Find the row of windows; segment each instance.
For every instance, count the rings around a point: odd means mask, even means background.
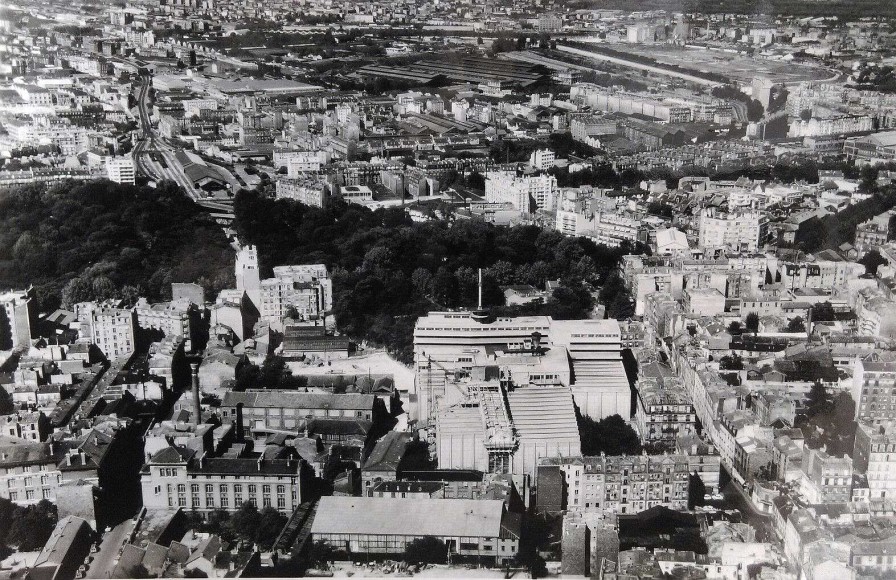
[[[230,485],[226,484],[217,484],[217,491],[222,494],[229,494]],[[257,494],[258,484],[248,484],[246,487],[250,495]],[[244,488],[243,484],[232,484],[234,494],[242,494]],[[208,494],[214,493],[215,489],[215,484],[204,484],[204,492]],[[192,494],[198,494],[201,489],[200,484],[190,484],[190,490]],[[182,494],[186,493],[186,484],[181,483],[176,485],[176,489],[178,493]],[[270,494],[273,486],[268,484],[262,484],[262,493],[266,494]],[[286,485],[276,485],[276,490],[277,494],[285,494],[286,490]],[[174,490],[173,484],[167,484],[166,490],[170,493]],[[162,486],[158,485],[154,487],[157,495],[161,492]]]
[[[37,494],[36,490],[31,489],[25,490],[24,494],[18,491],[10,491],[8,497],[11,502],[16,502],[22,499],[28,501],[37,499]],[[45,489],[41,491],[41,499],[51,499],[52,494],[50,489]]]
[[[29,477],[10,479],[7,480],[7,488],[18,487],[30,487],[34,485],[35,477]],[[51,479],[49,475],[44,475],[39,478],[40,485],[46,486],[50,484]],[[60,475],[56,475],[54,483],[61,483],[62,479],[61,473]]]

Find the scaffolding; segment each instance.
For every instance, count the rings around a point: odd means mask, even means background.
[[[512,456],[518,445],[518,440],[514,431],[507,404],[503,387],[497,383],[469,383],[468,388],[468,394],[471,401],[478,404],[486,435],[485,446],[488,453],[489,472],[503,474],[510,473],[512,465],[511,461]]]

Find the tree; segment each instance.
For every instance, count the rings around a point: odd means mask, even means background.
[[[741,357],[735,354],[736,355],[727,355],[722,357],[719,362],[719,366],[720,370],[744,370],[744,365]]]
[[[271,506],[266,506],[261,513],[255,541],[262,550],[269,550],[273,545],[279,535],[282,531],[288,519]]]
[[[237,512],[231,516],[231,524],[237,535],[246,540],[255,542],[257,538],[259,529],[261,522],[261,517],[255,505],[249,502],[244,502]]]
[[[754,333],[758,332],[760,320],[758,314],[754,312],[751,312],[747,314],[745,321],[745,325],[747,330]]]
[[[57,522],[57,511],[55,505],[46,500],[42,500],[37,504],[30,506],[17,506],[13,511],[10,519],[11,523],[5,538],[6,543],[17,547],[19,551],[32,551],[40,549],[48,540]]]
[[[695,472],[689,475],[688,502],[688,509],[692,510],[697,506],[701,506],[705,505],[706,488],[704,483],[697,472]]]
[[[443,564],[447,562],[448,552],[448,547],[445,542],[437,538],[430,536],[425,537],[413,540],[406,545],[404,559],[409,562],[431,564]]]
[[[789,321],[787,326],[786,331],[792,333],[797,333],[806,332],[806,327],[803,318],[799,316],[797,316]]]
[[[604,453],[608,455],[628,455],[641,453],[642,447],[639,437],[634,430],[620,415],[616,414],[596,422],[590,417],[579,415],[577,417],[583,455],[589,456]]]
[[[813,305],[811,309],[812,320],[816,322],[828,321],[832,321],[836,320],[836,314],[832,304],[828,301],[823,303]]]
[[[885,260],[877,250],[871,250],[864,254],[857,262],[865,266],[866,270],[866,273],[876,277],[879,266],[887,264],[887,260]]]
[[[742,325],[740,321],[735,320],[730,323],[727,328],[728,333],[733,336],[738,336],[743,334],[744,330]]]

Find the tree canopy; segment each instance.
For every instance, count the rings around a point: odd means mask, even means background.
[[[152,300],[170,299],[170,282],[197,282],[212,292],[233,285],[233,253],[220,227],[173,183],[163,182],[158,188],[138,187],[102,180],[85,183],[65,182],[48,188],[38,183],[0,193],[0,287],[35,287],[41,309],[47,311],[81,301],[114,297],[134,298],[142,294]]]
[[[639,437],[635,431],[620,415],[616,414],[606,418],[596,421],[586,416],[578,416],[578,423],[581,441],[582,453],[587,456],[598,455],[602,453],[609,455],[628,455],[641,453],[642,447]]]

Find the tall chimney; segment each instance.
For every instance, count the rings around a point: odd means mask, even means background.
[[[482,294],[483,290],[482,283],[482,270],[480,267],[478,270],[478,310],[482,310],[483,306],[482,301]]]
[[[192,387],[194,403],[194,424],[197,428],[201,424],[202,418],[201,414],[200,395],[199,382],[198,367],[199,367],[198,363],[191,363],[192,379]]]

